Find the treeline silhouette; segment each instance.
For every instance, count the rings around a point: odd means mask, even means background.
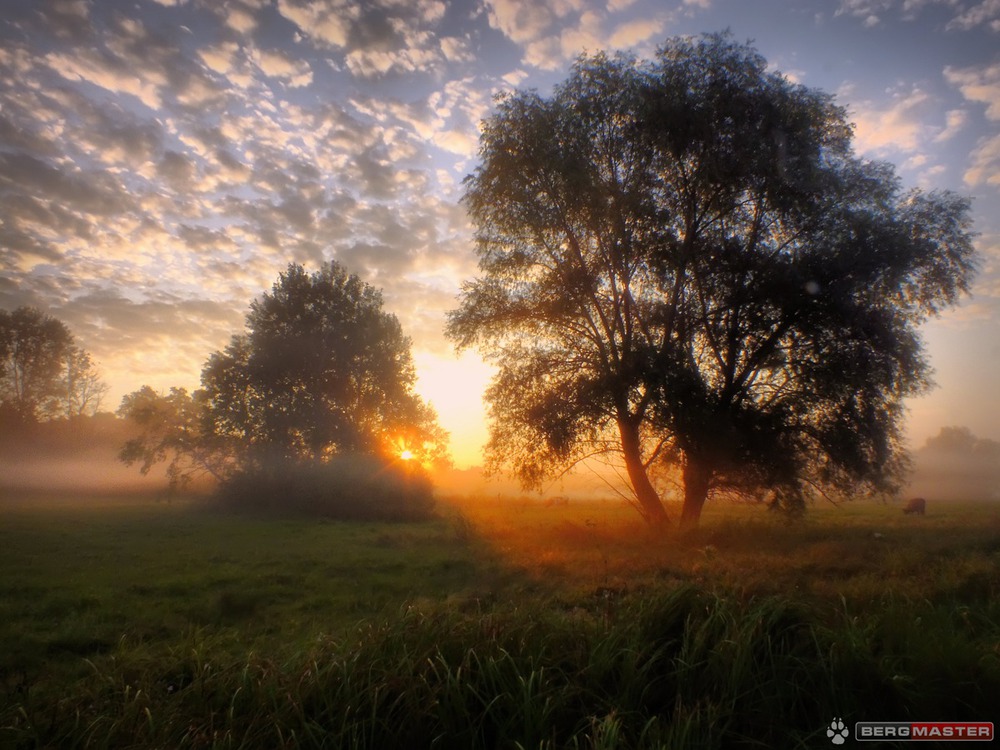
[[[975,436],[968,427],[952,426],[943,428],[914,453],[914,471],[911,482],[911,492],[929,498],[949,500],[1000,500],[1000,441]]]

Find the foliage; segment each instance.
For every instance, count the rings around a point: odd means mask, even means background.
[[[102,382],[89,355],[74,343],[74,337],[64,323],[32,307],[22,306],[11,312],[0,310],[0,413],[5,421],[31,424],[45,419],[91,415],[97,412],[108,389]]]
[[[228,478],[217,494],[217,501],[223,507],[244,511],[328,517],[345,520],[388,521],[409,521],[424,520],[431,515],[434,503],[431,483],[427,474],[411,461],[391,461],[367,454],[338,454],[321,463],[288,468],[254,469],[240,472]]]
[[[951,194],[903,190],[889,165],[861,160],[851,150],[851,126],[828,94],[794,84],[773,71],[752,47],[715,35],[667,42],[652,62],[602,55],[579,58],[570,77],[547,98],[531,91],[505,95],[481,132],[480,164],[467,180],[465,201],[475,225],[481,277],[467,284],[447,329],[460,346],[478,346],[499,368],[487,397],[491,407],[490,463],[496,468],[510,466],[530,485],[595,453],[620,453],[642,514],[653,523],[667,519],[648,472],[663,460],[679,465],[685,486],[682,525],[695,525],[708,492],[725,489],[756,496],[769,492],[777,505],[799,509],[809,487],[823,492],[892,491],[906,465],[899,430],[904,398],[925,390],[930,381],[916,326],[967,292],[974,266],[967,201]]]
[[[167,476],[172,491],[205,474],[220,482],[226,480],[238,465],[237,448],[214,431],[208,411],[204,392],[199,391],[192,395],[182,388],[173,388],[165,395],[158,393],[147,385],[125,396],[118,412],[119,416],[140,429],[141,433],[127,440],[119,452],[119,459],[128,466],[139,464],[140,472],[145,476],[158,463],[167,460]]]
[[[228,347],[209,356],[202,373],[202,388],[193,394],[176,387],[165,396],[145,387],[125,397],[118,414],[133,421],[143,431],[123,447],[119,458],[128,464],[139,463],[143,474],[166,459],[172,487],[207,473],[223,484],[221,501],[257,509],[279,503],[292,512],[311,507],[322,516],[337,512],[343,517],[417,517],[425,514],[429,493],[413,470],[402,485],[397,480],[404,475],[391,466],[405,448],[418,465],[444,459],[446,438],[432,410],[413,391],[415,374],[409,345],[395,316],[383,311],[381,294],[333,262],[310,274],[294,263],[279,276],[272,289],[251,304],[246,333],[233,336]],[[386,494],[395,489],[402,491],[396,503]]]
[[[312,275],[292,263],[269,292],[253,302],[247,318],[247,333],[235,336],[227,348],[210,356],[201,376],[212,427],[218,435],[238,440],[247,450],[246,458],[250,463],[320,461],[342,452],[381,453],[394,450],[400,439],[412,440],[410,450],[424,457],[442,450],[443,437],[431,409],[412,391],[415,378],[409,339],[404,336],[396,316],[383,311],[381,293],[335,263],[328,263]]]

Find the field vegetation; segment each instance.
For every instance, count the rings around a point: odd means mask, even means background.
[[[621,502],[460,501],[440,504],[434,520],[408,524],[290,520],[209,512],[196,503],[151,503],[147,498],[17,497],[6,500],[0,515],[0,747],[376,748],[399,747],[508,748],[825,747],[830,720],[995,720],[1000,670],[1000,506],[991,503],[931,504],[926,518],[903,516],[896,506],[862,502],[816,506],[799,522],[743,504],[709,506],[701,528],[680,536],[652,530]]]

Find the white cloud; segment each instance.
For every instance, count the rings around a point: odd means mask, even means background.
[[[970,155],[971,165],[964,175],[964,181],[971,186],[986,184],[1000,186],[1000,135],[982,138]]]
[[[907,20],[914,20],[924,7],[931,5],[942,5],[950,7],[960,7],[965,0],[903,0],[902,7],[903,17]]]
[[[1000,121],[1000,62],[978,67],[961,68],[945,67],[944,72],[946,80],[957,87],[968,101],[986,105],[985,115],[991,121]],[[1000,185],[1000,134],[980,138],[970,155],[970,165],[964,175],[964,180],[969,186],[987,185]]]
[[[959,109],[946,111],[946,123],[944,128],[935,136],[934,141],[938,143],[946,142],[954,137],[957,133],[963,129],[967,122],[968,118],[968,114],[965,110]]]
[[[427,71],[436,68],[442,60],[441,52],[431,47],[423,47],[419,42],[413,46],[397,51],[383,51],[375,49],[356,49],[347,54],[345,60],[348,68],[356,77],[372,77],[385,74],[392,70],[407,72]]]
[[[868,28],[878,25],[881,14],[889,10],[893,4],[893,0],[841,0],[841,4],[835,13],[836,16],[849,15],[863,19],[864,26]]]
[[[986,116],[992,120],[1000,120],[1000,62],[978,67],[958,68],[947,66],[944,70],[944,76],[949,83],[956,86],[967,100],[987,105]]]
[[[612,33],[609,39],[610,45],[615,48],[632,47],[662,33],[665,26],[664,21],[657,19],[638,19],[620,24]]]
[[[849,101],[850,117],[855,123],[855,146],[859,151],[880,154],[893,150],[912,152],[920,147],[926,134],[923,115],[933,103],[930,96],[919,88],[915,87],[908,91],[893,93],[888,106],[883,106],[870,101]],[[840,97],[850,100],[851,87],[841,88]]]
[[[522,64],[544,70],[557,70],[582,53],[593,53],[603,50],[638,46],[663,33],[670,15],[660,11],[653,16],[616,20],[615,16],[633,4],[635,0],[621,0],[609,3],[599,3],[594,0],[563,0],[559,2],[538,3],[533,0],[485,0],[491,27],[498,30],[523,48]],[[687,7],[708,7],[709,0],[685,0]]]
[[[510,86],[515,88],[528,77],[528,72],[518,69],[507,73],[502,76],[502,80]]]
[[[235,58],[240,49],[239,45],[233,42],[223,42],[217,45],[199,50],[198,54],[207,67],[217,73],[222,75],[226,75],[233,69],[235,62]]]
[[[440,0],[409,0],[400,4],[404,7],[413,7],[417,12],[419,17],[424,24],[429,25],[436,25],[444,18],[447,8],[444,2]]]
[[[601,26],[603,18],[595,12],[586,10],[581,16],[575,27],[567,27],[560,33],[560,51],[563,59],[570,59],[584,52],[594,53],[605,47]]]
[[[370,99],[352,101],[358,111],[377,122],[388,145],[396,147],[394,129],[398,128],[409,137],[412,143],[421,146],[430,143],[457,156],[470,157],[478,151],[478,124],[487,115],[490,106],[489,91],[478,79],[472,77],[448,82],[442,89],[431,94],[427,99],[411,103],[404,103],[397,100]]]
[[[1000,0],[984,0],[966,9],[949,22],[946,28],[967,31],[981,26],[985,26],[995,32],[1000,32]]]
[[[282,79],[292,87],[296,88],[306,86],[312,83],[313,75],[308,62],[291,58],[288,54],[280,50],[258,50],[251,54],[253,61],[262,72],[269,77]]]
[[[84,0],[56,0],[50,4],[60,15],[73,16],[82,19],[87,19],[90,15],[90,11],[89,4]]]
[[[924,190],[932,190],[937,184],[938,178],[948,170],[944,165],[937,164],[921,171],[918,176],[918,183]]]
[[[132,69],[116,66],[95,53],[81,51],[75,54],[52,52],[45,56],[46,64],[58,74],[71,81],[85,81],[115,93],[124,93],[135,97],[152,109],[159,109],[162,103],[160,88],[166,85],[166,79],[162,74],[140,75]]]
[[[359,6],[339,0],[332,2],[322,2],[318,0],[278,0],[278,10],[281,15],[296,25],[305,36],[337,48],[344,48],[347,44],[352,21],[359,16]]]
[[[473,61],[474,57],[466,41],[456,37],[445,37],[440,40],[440,47],[445,59],[451,62],[468,62]]]
[[[555,19],[547,3],[540,3],[533,0],[485,0],[489,18],[490,25],[501,32],[513,41],[519,43],[527,43],[539,38],[547,31]]]
[[[247,9],[237,6],[232,6],[227,10],[226,17],[226,24],[231,28],[241,34],[248,34],[257,28],[258,24],[257,18]]]
[[[559,69],[565,60],[562,50],[561,40],[559,36],[550,36],[530,42],[525,47],[523,62],[530,66],[544,70],[553,71]]]

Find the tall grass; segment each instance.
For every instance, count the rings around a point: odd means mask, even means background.
[[[695,535],[648,537],[610,504],[556,509],[465,507],[462,515],[409,525],[267,520],[190,512],[174,507],[8,512],[0,531],[0,748],[798,748],[827,746],[830,720],[995,720],[1000,684],[1000,518],[993,509],[916,520],[879,507],[813,516],[793,528],[748,515],[711,519]]]
[[[780,597],[742,599],[683,585],[658,596],[622,597],[609,617],[603,600],[566,610],[540,604],[498,606],[476,613],[406,607],[393,617],[359,629],[346,639],[325,641],[281,664],[253,652],[243,662],[215,662],[213,643],[195,631],[188,646],[153,662],[128,643],[60,702],[37,704],[25,694],[3,711],[1,741],[12,747],[413,748],[642,748],[815,747],[834,715],[873,720],[986,719],[1000,688],[1000,657],[986,657],[940,608],[917,608],[920,627],[910,627],[914,610],[889,607],[884,616],[858,617],[843,608],[832,621],[795,601]],[[977,636],[1000,640],[1000,622],[983,612],[972,626]]]

